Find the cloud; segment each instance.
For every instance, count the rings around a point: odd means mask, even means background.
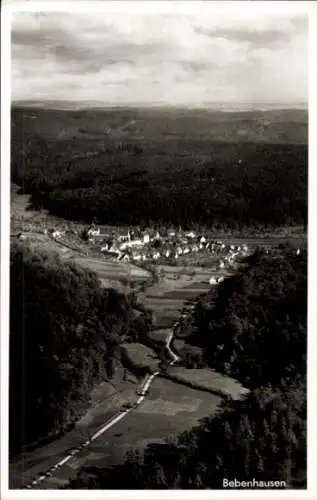
[[[136,14],[54,13],[35,14],[26,12],[14,14],[12,26],[12,99],[96,100],[112,104],[168,103],[193,105],[208,101],[298,101],[307,99],[307,18],[303,16],[285,15],[259,15],[246,9],[234,16],[222,15],[209,9],[207,13],[187,14]]]

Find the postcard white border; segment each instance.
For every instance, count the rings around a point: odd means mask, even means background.
[[[316,285],[317,269],[316,259],[317,255],[317,170],[317,75],[316,58],[317,36],[317,6],[315,2],[271,1],[242,2],[238,1],[211,2],[205,1],[144,1],[121,0],[115,1],[93,1],[75,0],[66,2],[62,0],[46,1],[26,1],[4,0],[2,4],[1,49],[2,70],[1,75],[1,317],[1,476],[0,476],[2,500],[17,499],[81,499],[86,500],[88,495],[92,499],[130,499],[141,500],[146,498],[157,499],[194,499],[251,498],[293,498],[297,500],[304,498],[317,498],[316,470],[317,466],[317,413],[316,409],[317,365],[316,355],[317,351],[316,333],[317,329],[317,289]],[[253,491],[216,491],[212,490],[200,491],[195,490],[157,491],[150,490],[142,491],[102,491],[46,490],[8,490],[8,385],[9,307],[9,251],[10,229],[10,125],[11,103],[11,55],[10,38],[11,18],[12,12],[70,12],[74,9],[78,12],[104,12],[131,13],[139,11],[157,13],[179,12],[188,13],[211,7],[226,12],[239,14],[247,2],[250,9],[262,10],[263,14],[274,13],[308,13],[310,26],[309,37],[309,235],[308,240],[309,258],[308,329],[309,333],[308,346],[308,491],[275,491],[271,490]]]

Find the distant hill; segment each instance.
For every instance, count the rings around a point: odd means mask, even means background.
[[[11,162],[12,180],[30,194],[35,207],[43,207],[62,217],[89,222],[93,219],[109,224],[148,224],[154,222],[191,226],[197,223],[219,228],[271,225],[307,224],[307,111],[293,109],[262,111],[224,112],[208,109],[148,109],[134,108],[67,110],[14,107],[12,111]]]
[[[30,135],[36,134],[42,137],[62,139],[81,139],[85,136],[91,140],[106,140],[114,135],[136,141],[185,140],[195,140],[274,143],[307,144],[308,138],[308,111],[304,109],[275,109],[264,111],[259,110],[235,111],[226,111],[207,109],[145,108],[106,108],[74,109],[74,105],[70,103],[56,103],[52,101],[45,109],[40,102],[30,102],[28,106],[16,105],[12,107],[12,125],[14,130],[19,132],[19,127],[23,127],[23,131]],[[120,132],[120,128],[125,127],[129,121],[134,123]]]

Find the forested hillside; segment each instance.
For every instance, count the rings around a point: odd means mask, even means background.
[[[94,273],[70,263],[65,263],[54,254],[34,253],[28,247],[13,243],[11,249],[10,274],[10,451],[14,453],[39,440],[53,435],[65,429],[81,415],[88,408],[91,388],[97,383],[113,376],[116,364],[119,360],[117,349],[123,337],[133,331],[135,320],[131,305],[126,297],[111,289],[102,289]]]
[[[124,135],[109,135],[105,132],[109,120],[123,123],[129,116],[103,114],[93,111],[75,115],[51,111],[35,111],[34,120],[27,116],[27,111],[12,110],[12,180],[33,196],[34,206],[43,206],[55,214],[72,219],[114,224],[148,224],[152,222],[183,224],[186,228],[195,224],[206,225],[215,229],[288,225],[307,225],[307,145],[304,140],[292,143],[277,134],[277,141],[253,139],[252,132],[253,116],[235,114],[229,121],[249,131],[242,137],[228,134],[212,137],[212,129],[221,123],[226,128],[227,122],[221,122],[225,114],[219,114],[219,124],[216,119],[208,121],[204,115],[194,118],[179,116],[174,119],[158,115],[157,122],[151,116],[147,127],[146,118],[133,120],[135,130]],[[287,124],[278,121],[278,114],[270,120],[282,131],[287,129]],[[291,122],[294,127],[306,126],[303,121],[296,122],[293,117]],[[78,130],[82,130],[81,124],[87,128],[78,137]],[[49,134],[49,123],[53,131]],[[137,136],[141,129],[141,138]]]
[[[307,252],[303,251],[297,256],[294,248],[290,247],[279,251],[273,256],[260,251],[251,256],[243,272],[227,279],[217,287],[216,293],[212,290],[201,298],[192,316],[184,327],[187,342],[203,349],[205,361],[213,368],[236,378],[248,387],[254,388],[267,383],[277,384],[282,377],[306,373],[307,331]]]

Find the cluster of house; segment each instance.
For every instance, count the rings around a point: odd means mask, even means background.
[[[100,245],[100,251],[114,258],[119,261],[134,261],[138,262],[151,261],[174,261],[186,255],[203,251],[211,254],[220,258],[219,265],[220,269],[233,265],[238,256],[245,256],[249,254],[249,249],[247,245],[228,245],[220,241],[211,241],[204,236],[191,231],[187,232],[179,231],[166,231],[164,235],[157,231],[129,231],[125,234],[115,234],[111,236],[107,234],[101,234],[99,228],[95,226],[91,226],[86,233],[86,238],[90,241]]]

